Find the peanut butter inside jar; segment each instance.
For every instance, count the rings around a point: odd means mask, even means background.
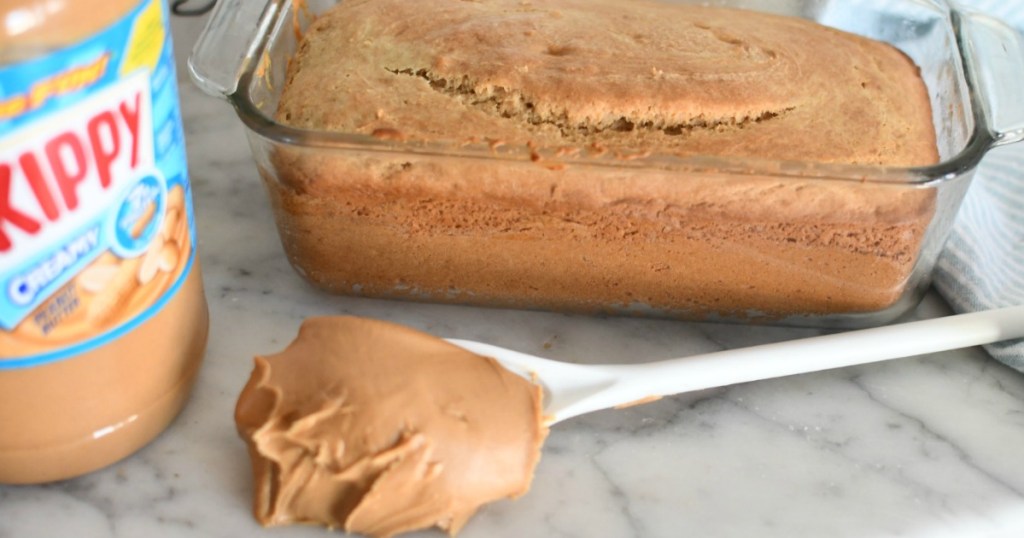
[[[133,453],[164,431],[184,405],[200,365],[207,339],[208,315],[195,244],[191,198],[178,104],[167,7],[164,0],[4,0],[0,9],[0,210],[0,484],[42,483],[74,477],[107,466]]]

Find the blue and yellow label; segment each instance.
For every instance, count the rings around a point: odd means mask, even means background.
[[[147,0],[109,27],[82,42],[32,60],[0,67],[0,369],[30,367],[67,358],[109,343],[155,314],[178,291],[194,262],[193,215],[167,10],[163,0]]]

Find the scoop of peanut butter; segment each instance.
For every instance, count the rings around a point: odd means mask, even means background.
[[[454,535],[482,504],[526,493],[547,431],[541,420],[541,388],[505,369],[492,359],[476,355],[428,334],[385,322],[351,317],[308,318],[301,326],[297,339],[279,354],[255,358],[255,368],[238,401],[235,417],[239,432],[248,444],[255,478],[254,515],[263,524],[317,523],[355,533],[384,537],[434,525]]]

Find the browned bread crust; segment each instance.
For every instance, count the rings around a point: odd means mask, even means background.
[[[702,154],[774,159],[910,166],[934,163],[937,153],[928,95],[914,64],[894,47],[798,19],[753,12],[635,0],[478,0],[347,0],[311,25],[292,63],[276,119],[284,123],[309,129],[361,133],[392,129],[408,139],[433,141],[481,138],[554,147],[595,143],[614,149],[681,155]]]

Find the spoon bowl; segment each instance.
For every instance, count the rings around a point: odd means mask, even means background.
[[[457,339],[447,339],[452,343],[477,354],[493,358],[510,371],[539,383],[544,391],[544,415],[547,426],[588,412],[655,400],[664,396],[758,380],[787,376],[901,358],[1024,337],[1024,305],[1017,306],[873,328],[640,364],[588,365],[555,361],[483,343]]]

